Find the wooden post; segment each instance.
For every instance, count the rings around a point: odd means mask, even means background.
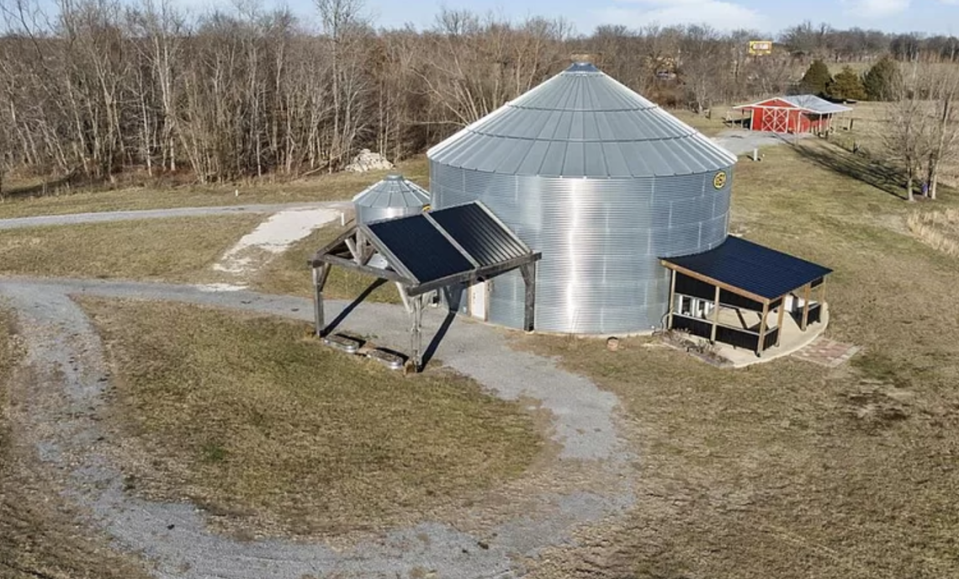
[[[531,332],[534,330],[535,322],[535,303],[536,281],[536,263],[532,262],[519,268],[524,279],[525,289],[524,331]]]
[[[720,298],[720,287],[716,285],[715,290],[715,295],[713,317],[713,323],[711,331],[711,336],[710,340],[712,344],[716,342],[717,332],[719,320]]]
[[[777,348],[780,344],[782,339],[783,331],[783,327],[785,307],[785,297],[780,297],[780,303],[778,309],[778,315],[777,324],[778,332],[776,344]]]
[[[806,331],[807,327],[809,308],[809,303],[811,296],[811,282],[804,287],[804,305],[800,328],[802,331]]]
[[[670,268],[671,276],[671,282],[670,286],[668,310],[666,327],[664,329],[668,330],[672,329],[673,321],[673,315],[675,307],[675,291],[677,272]]]
[[[423,295],[418,295],[411,300],[413,305],[411,335],[411,359],[417,372],[421,369],[422,338],[421,333],[422,311],[422,305]]]
[[[397,282],[395,284],[405,310],[412,315],[413,311],[413,307],[411,301],[411,299],[408,294],[406,286],[403,283]]]
[[[760,325],[759,340],[757,351],[757,356],[761,356],[764,349],[764,344],[767,326],[767,319],[769,312],[769,302],[765,301],[763,307],[761,323]]]
[[[323,296],[323,290],[332,265],[325,263],[319,267],[313,266],[312,271],[314,290],[314,313],[315,335],[321,338],[325,326]]]

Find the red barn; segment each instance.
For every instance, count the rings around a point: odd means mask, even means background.
[[[833,103],[813,95],[796,95],[792,96],[773,97],[757,103],[737,106],[736,109],[749,116],[749,125],[752,130],[779,133],[799,133],[816,132],[830,128],[833,119],[836,115],[853,110],[848,107]]]

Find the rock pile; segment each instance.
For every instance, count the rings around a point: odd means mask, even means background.
[[[377,170],[388,170],[393,169],[394,165],[390,162],[381,154],[372,152],[368,149],[362,149],[360,153],[353,158],[350,164],[345,167],[345,171],[360,173]]]

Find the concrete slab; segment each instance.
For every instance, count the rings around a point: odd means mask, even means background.
[[[782,331],[782,335],[779,346],[775,346],[765,351],[761,357],[757,357],[754,351],[723,344],[718,345],[717,353],[730,361],[734,368],[742,368],[757,364],[766,363],[794,354],[813,344],[822,334],[828,325],[829,319],[829,313],[828,304],[823,304],[822,320],[818,323],[809,325],[805,332],[801,331],[797,323],[789,316],[785,316]],[[771,326],[775,326],[778,315],[771,311],[766,322]],[[759,316],[753,313],[749,315],[756,315],[757,321]]]
[[[856,354],[863,349],[859,346],[839,342],[820,336],[808,346],[794,353],[792,357],[826,367],[835,368],[847,362]]]

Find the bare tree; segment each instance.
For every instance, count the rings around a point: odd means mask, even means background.
[[[923,100],[920,88],[920,78],[917,68],[914,64],[895,89],[894,93],[896,97],[888,109],[886,129],[883,135],[887,160],[902,169],[906,176],[906,200],[914,201],[914,188],[915,182],[920,173],[922,163],[929,153],[930,134],[929,111],[929,103]]]
[[[723,42],[718,32],[708,26],[693,25],[686,28],[680,51],[679,69],[686,84],[691,103],[700,114],[710,107],[720,91],[720,79],[724,77],[732,66],[727,49],[728,45]]]
[[[959,151],[959,114],[956,101],[959,96],[959,69],[954,66],[932,68],[927,66],[924,71],[924,90],[932,102],[933,117],[930,122],[927,164],[928,197],[936,200],[942,162],[954,159]]]

